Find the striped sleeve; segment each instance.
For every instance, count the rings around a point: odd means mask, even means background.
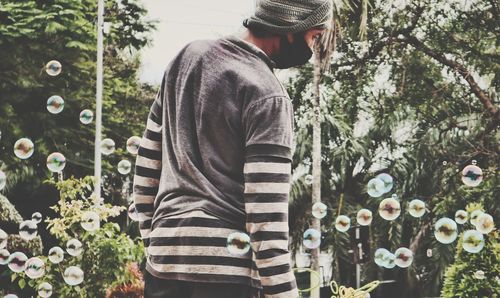
[[[161,174],[162,156],[162,120],[161,93],[159,92],[150,109],[145,130],[141,140],[135,165],[135,172],[133,180],[133,195],[134,201],[139,218],[139,226],[141,237],[144,241],[145,247],[149,247],[149,235],[151,231],[151,225],[154,209],[154,200],[158,192],[160,178]]]
[[[244,169],[245,184],[244,191],[246,218],[246,228],[251,240],[251,244],[264,293],[266,298],[294,298],[299,297],[295,277],[291,268],[291,255],[289,251],[288,205],[291,179],[292,146],[293,130],[293,111],[290,99],[283,97],[276,97],[254,103],[246,111],[243,122],[246,132],[246,145]]]

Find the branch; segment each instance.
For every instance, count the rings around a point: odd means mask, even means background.
[[[409,33],[405,33],[405,38],[398,39],[399,41],[410,44],[420,51],[431,57],[440,63],[449,67],[457,71],[468,83],[472,91],[481,102],[491,116],[494,122],[497,123],[500,121],[500,113],[498,107],[493,104],[491,98],[482,90],[474,79],[471,74],[466,68],[466,67],[456,61],[447,58],[442,54],[435,51],[427,46],[422,42],[415,37],[410,35]]]

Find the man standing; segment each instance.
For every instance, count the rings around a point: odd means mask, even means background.
[[[246,29],[241,35],[230,35],[214,40],[199,40],[187,44],[167,66],[160,89],[151,108],[136,161],[134,181],[134,202],[140,217],[139,226],[146,248],[147,257],[145,283],[145,297],[180,298],[245,298],[259,297],[298,298],[297,284],[290,265],[288,211],[292,159],[294,150],[293,131],[293,107],[286,91],[274,75],[273,68],[284,69],[304,64],[311,58],[314,42],[331,22],[332,0],[260,0],[254,15],[243,22]],[[250,237],[249,250],[236,253],[227,247],[242,245],[246,243],[228,243],[228,236],[234,233],[246,234]]]

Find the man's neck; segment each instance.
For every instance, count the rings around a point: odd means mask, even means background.
[[[258,38],[253,35],[250,31],[246,29],[246,30],[239,34],[237,36],[243,40],[254,45],[263,51],[269,57],[278,50],[279,42],[275,37]]]

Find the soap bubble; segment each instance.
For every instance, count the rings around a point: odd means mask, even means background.
[[[2,171],[0,169],[0,192],[6,185],[6,174]]]
[[[373,217],[372,213],[370,210],[366,209],[362,209],[357,212],[357,217],[356,217],[358,225],[366,226],[371,224]]]
[[[69,266],[64,272],[63,276],[64,280],[68,285],[72,286],[77,285],[83,282],[84,277],[84,273],[79,267],[75,266]]]
[[[454,242],[457,237],[457,223],[449,218],[443,217],[445,218],[440,218],[435,224],[435,229],[434,234],[436,239],[440,242],[444,244],[448,244]]]
[[[4,265],[8,264],[10,255],[10,252],[8,250],[4,249],[0,249],[0,265]]]
[[[70,239],[66,244],[66,251],[72,256],[78,256],[82,253],[83,249],[82,244],[78,239]]]
[[[40,212],[36,212],[32,214],[32,219],[31,219],[35,224],[39,224],[42,220],[42,214]]]
[[[5,231],[0,228],[0,249],[5,248],[7,244],[8,235]]]
[[[467,165],[462,171],[462,182],[467,186],[473,187],[477,186],[482,182],[483,176],[482,169],[475,165]]]
[[[62,171],[65,167],[66,163],[66,159],[64,155],[58,152],[56,152],[51,154],[47,157],[47,161],[46,164],[48,169],[52,172],[53,172],[57,173]]]
[[[51,296],[53,291],[53,289],[52,285],[46,282],[44,282],[38,286],[38,295],[42,298],[47,298]]]
[[[5,298],[18,298],[18,296],[14,294],[8,294],[3,297]]]
[[[384,183],[384,185],[382,189],[383,192],[386,193],[392,190],[393,186],[393,177],[388,174],[384,173],[380,174],[375,177],[379,179]]]
[[[396,257],[395,261],[396,265],[402,268],[406,268],[410,266],[412,263],[413,259],[413,255],[412,251],[407,248],[403,247],[397,249],[394,253]]]
[[[250,238],[246,233],[238,232],[234,232],[229,235],[227,239],[227,248],[230,253],[230,254],[237,255],[243,255],[250,251],[251,246],[250,242]]]
[[[62,97],[57,95],[52,95],[47,101],[47,110],[51,113],[53,114],[57,114],[63,111],[64,107],[64,101]]]
[[[312,207],[312,215],[316,218],[320,219],[324,218],[327,214],[327,207],[324,203],[320,202],[316,202]]]
[[[99,215],[95,212],[91,211],[87,211],[83,213],[82,217],[81,226],[87,231],[92,232],[98,230],[100,227],[100,220]]]
[[[459,224],[465,224],[467,221],[468,217],[468,213],[464,210],[457,210],[455,214],[455,221]]]
[[[82,110],[79,117],[81,123],[86,125],[91,123],[93,120],[94,113],[90,110],[88,109],[84,109],[86,110]]]
[[[468,230],[464,232],[463,238],[463,242],[462,242],[464,250],[470,253],[477,253],[482,250],[485,244],[484,238],[483,234],[476,230]]]
[[[129,218],[133,221],[139,221],[139,215],[134,202],[128,208],[128,214]]]
[[[386,256],[391,253],[386,249],[384,248],[379,248],[375,251],[374,256],[374,260],[377,265],[381,267],[385,267],[387,264],[388,257]]]
[[[379,205],[379,213],[382,218],[386,220],[393,220],[397,218],[400,215],[401,211],[400,205],[399,201],[393,198],[387,198],[383,200],[382,200]]]
[[[115,150],[115,143],[112,139],[108,138],[104,139],[103,139],[101,143],[101,150],[102,154],[107,155],[108,155],[112,154]]]
[[[25,272],[28,277],[32,279],[35,279],[40,277],[44,275],[45,271],[45,265],[44,261],[37,257],[31,257],[26,263],[26,267]]]
[[[471,224],[474,226],[478,225],[477,224],[477,220],[479,216],[480,215],[484,213],[483,211],[479,210],[475,210],[471,213],[470,220]]]
[[[57,246],[55,246],[50,249],[48,253],[48,258],[51,263],[56,264],[57,264],[63,261],[64,259],[64,252],[62,248]]]
[[[37,225],[34,221],[30,220],[25,220],[20,224],[19,229],[19,234],[21,238],[28,241],[31,240],[37,236]]]
[[[306,175],[304,180],[306,184],[311,185],[313,182],[313,176],[309,174],[307,175]]]
[[[367,193],[372,197],[379,197],[383,195],[384,194],[385,184],[381,179],[377,178],[370,179],[367,185]]]
[[[28,259],[26,255],[24,253],[20,252],[15,252],[10,255],[8,263],[8,266],[10,270],[16,273],[19,273],[25,270],[26,266],[26,262]]]
[[[17,157],[21,159],[26,159],[32,156],[34,152],[34,145],[32,141],[30,139],[26,138],[22,138],[18,140],[17,140],[15,144],[14,145],[14,152]]]
[[[56,76],[60,74],[62,70],[62,66],[60,62],[56,60],[51,60],[46,64],[45,69],[46,73],[51,76]]]
[[[384,265],[383,267],[390,269],[394,268],[396,265],[395,261],[396,261],[396,255],[389,252],[384,255]]]
[[[346,232],[350,227],[350,219],[349,217],[344,215],[341,215],[337,217],[335,223],[335,227],[338,231],[342,232]]]
[[[427,249],[426,255],[428,256],[426,257],[432,257],[433,253],[433,250],[431,249]]]
[[[425,211],[425,203],[422,201],[418,199],[413,199],[409,204],[409,212],[411,216],[418,218],[424,215]]]
[[[474,278],[482,280],[483,279],[485,279],[485,272],[481,270],[477,270],[474,274]]]
[[[128,152],[135,155],[139,153],[138,152],[140,146],[141,138],[137,136],[132,136],[127,140],[127,144],[126,144]]]
[[[443,161],[442,164],[444,166],[448,165],[447,164],[447,161]]]
[[[321,242],[321,234],[318,230],[311,228],[306,230],[303,234],[303,244],[306,248],[313,249],[314,249],[320,246]]]
[[[118,172],[123,175],[126,175],[130,173],[132,166],[130,161],[126,160],[121,160],[118,164]]]
[[[477,217],[476,224],[475,226],[477,231],[481,232],[483,234],[487,234],[494,230],[495,227],[493,217],[490,215],[486,213],[482,213]]]

